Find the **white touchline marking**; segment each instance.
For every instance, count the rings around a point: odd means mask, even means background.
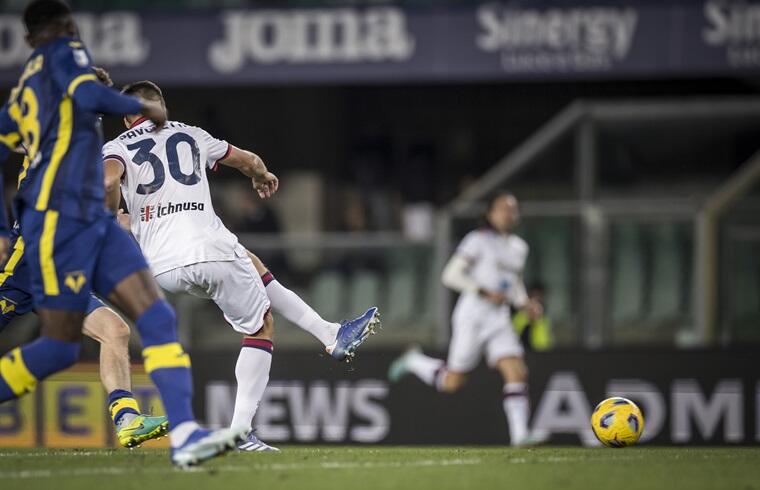
[[[285,471],[402,468],[411,467],[431,467],[476,465],[484,462],[478,458],[467,458],[463,459],[429,459],[413,461],[365,462],[328,461],[310,464],[296,463],[267,463],[238,466],[193,467],[189,471],[203,473],[209,471],[242,472],[259,471]],[[46,469],[38,470],[0,471],[0,479],[37,479],[67,477],[76,477],[135,474],[134,468],[124,467],[99,467],[88,468],[53,470]],[[604,454],[596,453],[589,457],[557,456],[533,457],[508,457],[504,462],[511,464],[528,464],[586,462],[605,460],[610,461],[629,461],[633,459],[643,459],[644,454],[625,454],[609,451]],[[56,452],[48,451],[29,453],[12,451],[8,452],[0,452],[0,457],[81,456],[108,455],[108,453],[97,451]],[[167,467],[154,467],[141,469],[139,474],[166,473]],[[174,469],[180,474],[189,470]]]
[[[22,458],[34,457],[63,456],[76,457],[83,456],[94,456],[96,455],[107,456],[111,453],[100,451],[46,451],[30,452],[9,451],[5,452],[0,452],[0,457],[24,457]]]
[[[289,471],[331,469],[358,469],[424,467],[473,465],[480,464],[481,459],[450,459],[448,460],[430,460],[386,462],[326,462],[314,464],[284,463],[262,464],[256,464],[244,466],[233,466],[229,465],[218,467],[208,468],[209,470],[231,472],[272,471]],[[136,474],[134,468],[122,467],[99,467],[64,470],[27,470],[0,472],[0,479],[35,479],[71,477]],[[147,468],[140,470],[138,474],[157,473],[164,473],[168,470],[165,466],[155,468]],[[197,472],[203,472],[207,469],[202,467],[192,468]],[[180,473],[186,470],[175,470]]]

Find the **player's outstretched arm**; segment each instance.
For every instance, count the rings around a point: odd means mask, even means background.
[[[152,120],[159,129],[166,121],[166,110],[158,104],[143,102],[132,96],[124,95],[113,89],[104,85],[110,83],[110,78],[105,70],[91,66],[89,55],[80,42],[72,42],[60,45],[53,54],[51,63],[53,79],[60,89],[72,98],[79,107],[89,111],[102,114],[123,115],[141,114]]]
[[[100,83],[94,77],[83,81],[73,88],[71,95],[79,106],[92,112],[116,115],[126,115],[141,114],[153,121],[157,128],[161,128],[167,120],[166,109],[159,103],[151,101],[144,101],[128,95],[124,95],[115,90]]]
[[[228,156],[218,163],[235,168],[248,177],[251,178],[253,186],[261,198],[269,198],[277,192],[279,184],[278,178],[273,173],[269,172],[262,159],[257,155],[249,151],[242,150],[230,144],[230,150]]]

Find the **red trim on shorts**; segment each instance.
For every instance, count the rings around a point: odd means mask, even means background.
[[[260,339],[248,337],[245,337],[242,342],[242,347],[248,347],[263,350],[271,354],[273,353],[273,341],[266,339]]]

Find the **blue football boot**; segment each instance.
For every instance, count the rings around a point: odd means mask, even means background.
[[[198,464],[204,461],[223,454],[236,448],[238,444],[245,436],[245,432],[229,429],[209,430],[198,428],[191,434],[182,446],[171,449],[171,459],[173,464],[182,468],[187,468]]]
[[[370,307],[364,314],[353,320],[342,322],[336,338],[336,342],[332,345],[327,347],[326,350],[334,359],[341,361],[345,360],[349,362],[353,359],[356,350],[366,339],[369,335],[374,334],[381,328],[380,318],[377,307]]]

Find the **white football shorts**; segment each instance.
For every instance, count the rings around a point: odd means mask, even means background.
[[[253,335],[262,328],[265,315],[270,308],[270,302],[261,278],[246,253],[245,248],[238,244],[235,250],[235,259],[231,261],[200,262],[167,271],[156,276],[157,283],[167,291],[174,293],[188,293],[197,297],[214,300],[223,313],[225,318],[234,330],[245,335]]]
[[[500,358],[522,356],[524,352],[523,348],[513,329],[508,308],[496,308],[480,302],[466,302],[457,304],[452,316],[452,337],[450,341],[447,363],[447,369],[454,372],[465,373],[474,369],[480,361],[484,353],[489,367],[494,368]]]

